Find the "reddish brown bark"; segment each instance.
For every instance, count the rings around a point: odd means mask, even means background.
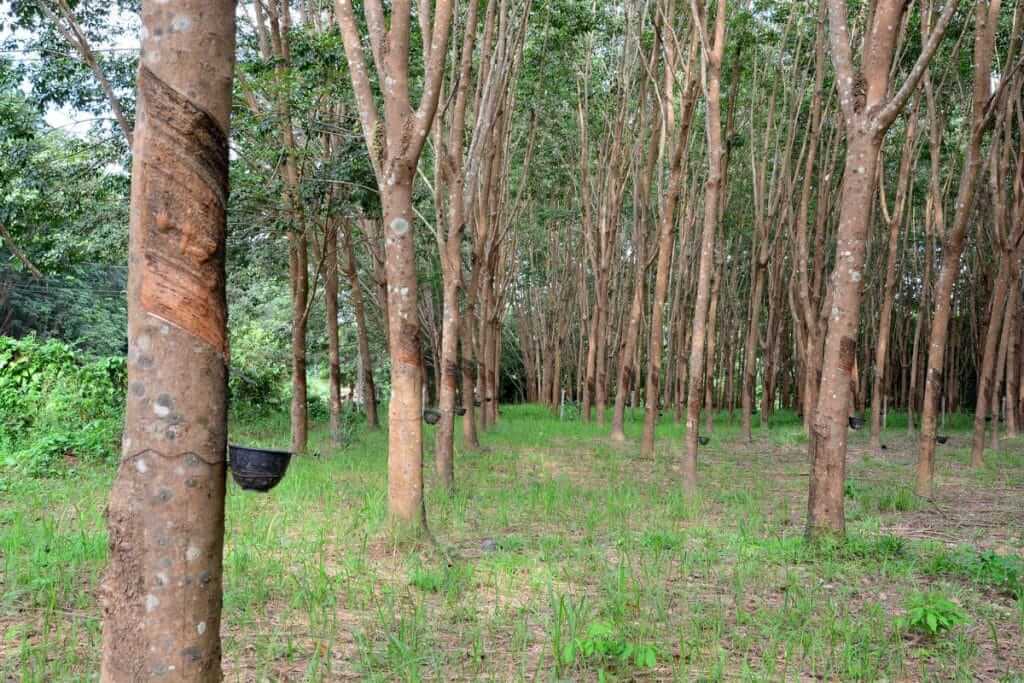
[[[900,0],[882,0],[874,7],[870,32],[863,48],[862,74],[867,86],[862,97],[854,88],[855,74],[847,23],[847,8],[844,0],[829,0],[828,9],[832,58],[835,66],[841,107],[846,126],[846,157],[836,243],[836,259],[830,282],[831,296],[822,362],[822,373],[808,453],[812,464],[809,490],[807,532],[810,538],[845,534],[844,491],[848,420],[851,403],[851,377],[855,378],[858,330],[872,194],[881,144],[885,133],[908,100],[936,48],[953,13],[954,5],[948,5],[904,84],[890,96],[890,70],[906,5]]]
[[[883,188],[880,200],[889,226],[885,278],[883,288],[883,300],[880,315],[873,370],[870,446],[878,453],[881,449],[882,409],[885,386],[890,336],[897,281],[897,254],[900,230],[909,198],[913,164],[916,159],[917,131],[917,107],[912,105],[901,156],[894,209],[889,213]],[[884,179],[884,168],[879,177]],[[884,180],[880,183],[884,189]]]
[[[462,275],[461,243],[465,218],[465,180],[463,158],[463,145],[470,74],[477,27],[477,15],[478,3],[471,3],[465,23],[453,113],[446,146],[447,154],[440,160],[441,178],[448,187],[447,236],[443,235],[443,225],[437,228],[437,238],[442,267],[443,313],[438,404],[441,417],[435,436],[435,465],[443,486],[450,491],[454,490],[454,422],[457,387],[461,378],[458,360],[458,342],[461,331],[460,309],[458,296]]]
[[[624,423],[627,394],[637,386],[637,358],[641,319],[643,311],[646,275],[650,262],[647,255],[647,235],[649,228],[648,202],[652,178],[655,172],[661,119],[655,106],[650,116],[650,138],[646,161],[639,173],[634,188],[634,228],[632,238],[633,254],[635,261],[633,265],[633,289],[626,328],[620,346],[618,374],[611,435],[612,441],[625,442]],[[640,135],[637,146],[638,151],[642,146],[644,137]],[[650,62],[654,63],[657,52],[652,50]]]
[[[168,681],[221,681],[220,634],[225,489],[227,344],[224,258],[228,178],[228,136],[234,56],[234,3],[184,0],[172,8],[147,0],[142,7],[143,36],[138,81],[138,117],[134,140],[130,225],[128,394],[122,456],[107,508],[110,560],[99,591],[104,627],[100,681],[109,682],[157,678]]]
[[[699,422],[704,387],[706,338],[715,254],[715,241],[719,218],[719,204],[721,198],[724,149],[721,123],[721,70],[725,47],[726,25],[726,1],[718,0],[712,39],[705,35],[709,22],[705,16],[693,16],[701,33],[706,117],[705,125],[707,140],[708,176],[705,183],[704,216],[689,358],[689,381],[687,397],[686,450],[682,464],[682,487],[689,494],[695,494],[697,487],[697,457]],[[696,1],[693,8],[698,9]],[[699,27],[702,22],[705,28]]]
[[[677,60],[675,33],[671,31],[671,20],[674,15],[674,2],[669,1],[662,13],[667,19],[664,30],[669,37],[664,46],[665,54],[663,85],[666,94],[663,100],[662,128],[665,133],[674,137],[669,166],[669,178],[665,193],[659,205],[657,263],[655,273],[655,285],[652,299],[645,394],[645,418],[641,446],[641,455],[650,456],[654,454],[655,430],[660,410],[661,357],[664,333],[663,325],[664,305],[668,290],[676,220],[676,211],[685,176],[683,160],[689,145],[689,134],[696,102],[697,71],[694,67],[696,43],[692,41],[685,67],[684,86],[678,119],[673,95]],[[679,254],[685,253],[686,230],[683,234],[683,244]]]
[[[344,233],[345,269],[349,284],[357,331],[357,342],[359,357],[359,371],[361,375],[362,395],[368,428],[372,430],[379,429],[378,402],[373,374],[373,361],[370,351],[363,296],[358,277],[352,241],[352,225],[347,225]]]
[[[337,225],[333,219],[328,219],[325,229],[324,242],[325,278],[324,284],[326,329],[328,340],[329,388],[329,426],[331,443],[336,446],[341,444],[341,382],[338,322],[338,255],[337,251],[338,237]]]
[[[961,173],[953,222],[949,232],[943,239],[942,264],[934,290],[934,301],[921,421],[921,429],[915,491],[922,497],[930,497],[933,493],[935,440],[950,316],[953,286],[960,268],[960,260],[983,159],[981,148],[983,137],[990,119],[987,109],[991,86],[991,70],[1000,5],[1000,0],[993,0],[989,3],[977,2],[975,12],[974,75],[971,113],[965,162]]]
[[[412,185],[421,150],[433,123],[439,97],[453,9],[451,0],[437,0],[432,17],[427,6],[420,9],[427,27],[433,19],[431,30],[423,36],[425,71],[422,97],[415,111],[410,101],[409,59],[411,6],[408,0],[391,3],[390,23],[386,27],[381,0],[367,0],[364,7],[373,62],[383,87],[383,115],[378,112],[363,52],[362,37],[349,0],[337,0],[335,7],[365,140],[381,192],[383,206],[392,397],[389,404],[388,437],[388,505],[392,522],[415,535],[426,532],[426,520],[423,493],[422,446],[423,373],[418,320],[416,262],[413,235]]]

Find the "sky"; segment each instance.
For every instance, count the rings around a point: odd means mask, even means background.
[[[48,125],[74,135],[83,135],[87,133],[96,117],[93,113],[79,111],[67,106],[59,107],[51,106],[44,115]],[[110,23],[127,28],[110,44],[98,44],[90,46],[95,53],[139,49],[139,38],[137,32],[129,28],[139,20],[116,10],[111,10]],[[11,31],[10,27],[0,23],[0,44],[12,36],[20,46],[27,43],[28,33],[22,30]],[[0,50],[0,56],[8,57],[16,61],[31,61],[39,59],[39,53],[22,51],[8,52]],[[67,50],[77,61],[81,61],[72,47],[68,46]],[[27,93],[31,91],[31,85],[27,81],[21,88]]]

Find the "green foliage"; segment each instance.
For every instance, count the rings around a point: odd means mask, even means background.
[[[22,474],[32,477],[54,477],[63,475],[66,471],[66,463],[81,458],[94,460],[111,459],[113,455],[112,440],[114,433],[120,431],[120,422],[116,420],[91,422],[82,429],[74,431],[60,431],[44,435],[3,461],[5,465],[9,465]]]
[[[229,389],[232,408],[241,413],[264,413],[284,407],[288,399],[286,388],[290,367],[285,352],[276,336],[267,327],[256,322],[252,322],[231,332],[231,369],[229,381]]]
[[[958,605],[941,593],[936,591],[912,593],[905,601],[906,614],[896,619],[896,624],[899,629],[916,631],[932,636],[938,635],[967,622],[967,615]]]
[[[947,575],[967,577],[978,585],[994,589],[1003,594],[1014,597],[1018,600],[1024,599],[1024,559],[1010,555],[1003,555],[990,551],[979,552],[973,548],[962,547],[953,552],[943,552],[932,559],[925,568],[928,573],[935,575]]]
[[[409,576],[410,585],[424,592],[444,595],[448,600],[455,600],[463,594],[472,581],[472,566],[465,564],[458,563],[456,564],[447,564],[439,568],[432,568],[421,565],[415,565],[411,570]]]
[[[553,618],[549,633],[557,670],[560,674],[567,667],[589,666],[598,668],[603,677],[603,669],[610,667],[623,667],[652,668],[657,665],[658,651],[654,645],[626,636],[623,631],[608,621],[590,619],[591,610],[585,597],[575,600],[572,596],[560,595],[552,598]]]
[[[641,536],[640,541],[640,546],[658,553],[674,550],[680,547],[682,543],[682,538],[679,534],[669,531],[648,531]]]
[[[88,361],[66,344],[55,340],[40,341],[31,336],[20,340],[0,336],[0,426],[4,435],[0,441],[0,463],[30,476],[51,476],[63,472],[63,460],[112,460],[115,455],[121,429],[126,376],[125,360],[121,358],[104,358]]]
[[[823,556],[846,560],[880,561],[898,558],[904,555],[906,551],[906,544],[904,540],[891,534],[885,534],[873,537],[857,536],[848,536],[842,540],[837,540],[830,537],[826,537],[818,542],[818,549]]]
[[[844,497],[859,503],[862,509],[869,512],[878,513],[906,512],[920,509],[920,500],[908,485],[865,486],[849,478],[844,485]]]
[[[812,563],[822,561],[879,563],[904,558],[907,554],[907,544],[902,538],[889,534],[870,536],[848,534],[844,539],[828,535],[810,543],[802,536],[788,536],[776,539],[766,539],[755,544],[768,560],[782,564]]]
[[[562,662],[567,665],[584,662],[600,665],[616,664],[646,668],[654,668],[657,663],[657,650],[653,645],[627,640],[608,622],[596,621],[589,624],[583,637],[574,638],[564,646],[561,655]]]

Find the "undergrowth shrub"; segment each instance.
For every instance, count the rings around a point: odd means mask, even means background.
[[[865,485],[849,478],[844,485],[844,496],[858,504],[861,510],[872,513],[887,513],[911,511],[920,509],[922,503],[910,487],[903,485]]]
[[[872,535],[861,535],[849,534],[841,539],[829,536],[810,542],[801,535],[795,535],[750,542],[752,546],[767,561],[783,564],[813,563],[825,560],[851,562],[855,561],[877,563],[905,558],[908,554],[907,544],[902,538],[890,534]]]
[[[934,575],[958,576],[967,578],[979,585],[1020,600],[1024,597],[1024,559],[1010,555],[1003,555],[990,551],[981,552],[969,547],[961,547],[953,551],[945,551],[932,558],[924,567],[925,572]]]
[[[19,340],[0,336],[0,465],[30,476],[54,476],[64,471],[65,463],[79,460],[114,460],[122,427],[126,372],[124,358],[87,359],[63,342],[55,340],[41,341],[31,336]]]
[[[255,323],[251,323],[231,332],[231,364],[228,387],[232,411],[244,414],[261,414],[285,408],[289,398],[287,383],[290,376],[290,360],[287,353],[283,352],[274,334],[270,329]]]
[[[907,597],[904,604],[906,612],[903,616],[896,619],[896,626],[900,629],[920,632],[933,637],[952,629],[968,621],[966,613],[955,603],[940,592],[934,591],[913,593]]]

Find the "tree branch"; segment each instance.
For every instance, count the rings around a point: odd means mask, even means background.
[[[945,32],[958,5],[960,0],[947,0],[947,4],[935,28],[930,32],[927,43],[912,68],[910,73],[898,91],[891,96],[874,118],[874,125],[876,130],[884,130],[890,126],[903,108],[916,88],[938,46],[942,40]]]
[[[39,270],[27,257],[24,253],[17,245],[2,222],[0,222],[0,236],[11,251],[33,276],[35,279],[42,279],[43,275]]]

